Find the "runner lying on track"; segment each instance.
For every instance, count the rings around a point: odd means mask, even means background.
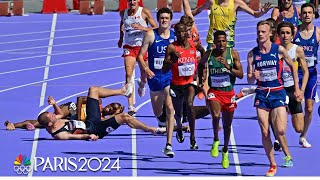
[[[85,122],[72,120],[62,119],[62,113],[59,106],[54,106],[55,110],[58,113],[54,114],[49,112],[43,112],[38,116],[38,120],[39,124],[45,127],[47,131],[51,134],[54,139],[63,140],[92,140],[94,141],[102,138],[118,128],[120,125],[125,124],[132,128],[139,129],[157,134],[165,133],[165,129],[161,128],[151,127],[144,124],[133,117],[126,113],[122,113],[123,107],[119,109],[116,113],[106,118],[101,118],[101,113],[99,105],[99,99],[118,95],[123,95],[127,97],[131,95],[133,90],[132,84],[128,84],[120,89],[115,90],[106,88],[98,87],[91,87],[90,86],[86,103],[86,112],[87,116]],[[109,115],[113,108],[106,108],[105,111]]]

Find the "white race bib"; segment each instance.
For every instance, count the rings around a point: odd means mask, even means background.
[[[213,76],[209,77],[211,78],[211,87],[226,87],[231,85],[230,80],[230,76],[228,75],[225,75],[221,76]]]
[[[74,128],[77,129],[81,129],[86,130],[86,126],[84,122],[82,121],[72,121],[73,125]]]
[[[294,82],[292,74],[290,67],[286,66],[285,65],[283,72],[283,77],[282,75],[284,82],[284,86],[287,87],[291,86],[295,83]]]
[[[311,56],[313,57],[306,57],[306,62],[308,66],[309,67],[313,67],[314,65],[314,63],[315,57]]]
[[[260,76],[259,81],[265,82],[270,81],[276,80],[277,78],[277,72],[276,67],[273,67],[271,68],[260,70]]]
[[[157,69],[162,69],[163,65],[164,58],[154,58],[154,68]]]
[[[179,76],[190,76],[194,75],[195,69],[195,64],[193,63],[191,64],[185,63],[181,64],[179,64],[178,67],[179,72]]]

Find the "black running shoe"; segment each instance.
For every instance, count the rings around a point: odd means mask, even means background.
[[[184,141],[184,135],[181,128],[179,129],[177,129],[176,136],[176,138],[179,143],[183,143]]]
[[[190,142],[190,149],[193,150],[197,150],[199,148],[197,144],[196,143],[195,139],[191,139]]]
[[[277,151],[281,152],[282,150],[282,149],[279,142],[278,141],[277,139],[274,143],[274,150]]]

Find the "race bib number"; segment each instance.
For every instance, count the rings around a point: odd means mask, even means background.
[[[72,121],[73,125],[74,128],[77,129],[81,129],[85,130],[86,128],[86,126],[84,122],[82,121]]]
[[[154,58],[154,68],[157,69],[162,69],[163,65],[164,58]]]
[[[265,69],[260,71],[260,76],[259,81],[265,82],[270,81],[276,80],[277,78],[277,74],[276,67],[271,68]]]
[[[211,78],[211,87],[226,87],[231,85],[230,81],[230,77],[229,75],[226,75],[222,76],[213,76],[209,77]]]
[[[293,78],[292,73],[290,67],[284,67],[283,75],[283,79],[285,82],[289,82],[292,81],[293,83]]]
[[[185,63],[181,64],[178,65],[179,76],[190,76],[194,75],[195,69],[195,64],[193,63],[191,64]]]
[[[314,65],[314,63],[315,57],[311,56],[313,57],[306,57],[306,62],[308,66],[309,67],[313,67]]]

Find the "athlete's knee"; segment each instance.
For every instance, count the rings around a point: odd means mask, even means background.
[[[99,92],[99,87],[95,86],[91,86],[89,89],[89,94],[98,94]]]
[[[277,131],[277,135],[280,136],[284,136],[285,134],[285,128],[278,128]]]
[[[270,132],[267,130],[262,130],[262,134],[261,132],[262,136],[262,139],[266,139],[270,138]]]
[[[186,103],[187,109],[191,109],[190,110],[194,107],[193,101],[189,100],[191,101],[187,101]]]
[[[220,112],[213,111],[212,114],[212,118],[215,119],[220,119]]]
[[[167,114],[174,114],[174,108],[172,104],[170,105],[169,105],[166,107],[167,109],[166,108]]]
[[[133,117],[126,113],[122,113],[121,116],[121,120],[125,123],[129,123],[132,119]]]
[[[297,134],[298,133],[302,133],[303,131],[303,127],[294,127],[294,128]]]
[[[312,114],[313,109],[313,105],[309,105],[305,108],[305,112],[309,114]]]

